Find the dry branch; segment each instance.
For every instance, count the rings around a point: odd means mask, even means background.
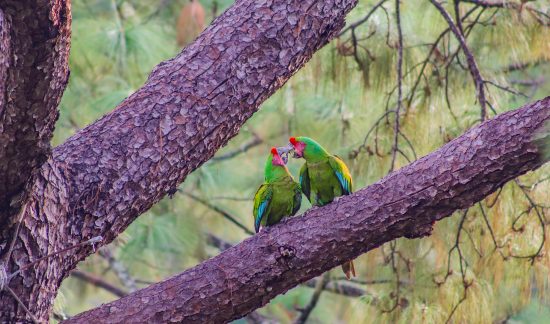
[[[429,235],[434,222],[450,215],[455,211],[468,208],[499,188],[510,180],[542,165],[541,144],[550,140],[550,133],[543,125],[550,120],[550,96],[516,110],[505,113],[483,123],[450,142],[438,150],[393,173],[376,183],[349,196],[342,197],[327,206],[311,209],[301,217],[295,217],[262,232],[187,271],[116,301],[74,317],[67,323],[88,322],[137,322],[173,320],[195,322],[225,322],[239,318],[264,305],[276,296],[305,281],[398,237],[416,238]]]
[[[436,7],[448,24],[450,29],[455,36],[459,43],[465,55],[468,64],[468,68],[473,79],[475,86],[477,98],[479,103],[481,107],[481,121],[484,121],[487,117],[487,111],[486,106],[487,102],[485,97],[484,88],[484,81],[481,75],[475,59],[466,42],[464,36],[461,31],[453,21],[449,13],[445,9],[438,1],[434,0],[430,0],[432,4]]]
[[[102,278],[94,274],[79,270],[75,270],[71,272],[71,277],[73,277],[81,280],[97,287],[104,289],[109,292],[119,297],[127,296],[127,292],[106,281]]]

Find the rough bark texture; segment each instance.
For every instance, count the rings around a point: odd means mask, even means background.
[[[69,77],[68,60],[70,44],[70,27],[71,23],[70,6],[66,0],[1,0],[0,5],[0,160],[0,227],[6,226],[19,207],[24,188],[33,171],[45,161],[50,152],[50,142],[58,115],[58,106]]]
[[[267,303],[273,298],[289,289],[384,243],[403,236],[413,238],[429,235],[434,222],[450,215],[456,210],[466,208],[485,197],[510,180],[541,165],[540,143],[550,140],[550,131],[542,126],[550,120],[550,96],[542,100],[503,114],[472,129],[435,152],[389,175],[380,181],[349,196],[343,196],[335,202],[324,207],[311,209],[301,217],[296,217],[270,228],[211,259],[183,273],[118,300],[72,318],[66,323],[111,323],[166,322],[219,323],[236,319]]]
[[[50,253],[100,235],[105,239],[100,245],[109,243],[136,218],[184,180],[187,175],[206,161],[231,138],[236,135],[241,125],[257,110],[258,106],[310,59],[313,53],[335,36],[344,24],[344,16],[356,4],[356,0],[274,0],[270,1],[240,0],[215,20],[197,40],[176,57],[158,65],[142,88],[121,103],[115,110],[81,131],[57,148],[37,172],[24,207],[24,217],[14,251],[8,265],[8,272],[12,272],[31,261]],[[93,251],[87,246],[44,261],[13,279],[9,287],[19,292],[22,300],[42,321],[47,318],[55,294],[62,280],[77,263]],[[7,293],[0,294],[0,314],[14,320],[25,318],[25,313]],[[44,76],[20,75],[23,80],[41,80]],[[23,26],[37,24],[24,21]],[[41,120],[49,120],[49,114]]]

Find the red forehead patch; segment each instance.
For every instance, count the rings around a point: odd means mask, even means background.
[[[295,137],[290,137],[290,138],[289,140],[291,144],[296,145],[297,141]]]
[[[278,155],[277,149],[274,147],[271,148],[271,153],[274,155]]]

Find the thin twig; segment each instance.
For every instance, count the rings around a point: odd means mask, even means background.
[[[482,216],[488,229],[492,240],[494,244],[494,250],[497,250],[504,259],[504,256],[500,250],[501,246],[498,244],[493,230],[491,225],[490,224],[485,211],[481,203],[478,203]]]
[[[444,37],[446,35],[450,32],[450,28],[447,28],[441,33],[433,43],[434,44],[427,44],[431,46],[430,50],[425,60],[421,62],[422,66],[419,74],[409,94],[407,102],[407,106],[410,107],[415,93],[427,66],[430,61],[431,56],[435,53],[439,43]],[[479,8],[476,6],[468,11],[462,18],[462,22],[463,21]],[[453,114],[454,119],[456,120],[456,116],[455,118]],[[450,103],[449,108],[450,110]]]
[[[538,208],[538,206],[529,195],[526,189],[522,187],[518,180],[516,178],[514,181],[521,190],[525,197],[528,201],[537,216],[541,226],[542,238],[541,242],[538,248],[534,253],[527,255],[521,256],[515,255],[511,255],[511,257],[521,259],[530,259],[532,265],[534,262],[536,257],[540,255],[546,241],[546,233],[544,217],[543,217]]]
[[[11,257],[15,243],[19,234],[20,227],[24,217],[26,213],[26,210],[27,204],[24,204],[24,206],[21,210],[19,216],[18,214],[17,221],[15,231],[11,240],[10,245],[7,252],[4,256],[4,260],[0,263],[0,267],[3,263],[6,267],[7,266]]]
[[[95,243],[97,243],[101,242],[103,238],[101,236],[97,236],[90,239],[86,241],[82,242],[81,242],[58,251],[52,253],[42,257],[34,261],[23,266],[16,271],[12,273],[8,276],[8,281],[14,277],[21,272],[22,272],[28,269],[38,263],[42,261],[60,254],[79,247],[86,245],[90,245],[94,246]]]
[[[394,139],[393,143],[392,152],[391,164],[390,169],[388,173],[390,173],[394,170],[396,158],[398,150],[398,142],[400,131],[400,122],[399,120],[400,116],[400,112],[402,104],[402,74],[403,52],[403,38],[401,26],[400,9],[400,0],[396,0],[396,21],[398,33],[398,43],[397,48],[398,52],[397,73],[398,94],[397,105],[395,116],[394,127]]]
[[[235,157],[241,154],[246,152],[252,148],[261,144],[264,142],[262,138],[258,135],[256,133],[252,133],[253,137],[249,141],[244,143],[237,149],[233,151],[228,152],[219,156],[210,159],[211,163],[216,162],[218,162],[230,159]]]
[[[466,300],[467,296],[467,290],[465,289],[463,294],[461,298],[458,302],[458,303],[454,305],[445,323],[450,323],[451,320],[458,307]]]
[[[326,286],[330,280],[328,271],[321,278],[321,280],[318,280],[316,284],[315,289],[309,303],[305,308],[301,309],[299,317],[295,320],[294,324],[304,324],[307,320],[313,310],[316,306],[323,291]]]
[[[497,88],[506,92],[508,92],[514,95],[518,95],[524,97],[524,98],[528,98],[529,97],[525,94],[519,91],[513,89],[509,87],[507,87],[500,85],[495,82],[488,80],[484,80],[484,83],[492,85]]]
[[[250,235],[254,235],[254,232],[250,230],[236,219],[236,218],[227,212],[218,207],[199,197],[189,192],[180,190],[181,193],[198,202],[205,206],[221,215],[235,225],[240,228],[245,232]]]
[[[476,90],[476,94],[478,98],[479,103],[481,107],[481,120],[484,121],[487,117],[486,100],[484,90],[484,81],[480,73],[476,62],[473,55],[469,49],[467,45],[463,35],[453,21],[450,15],[440,3],[435,0],[429,0],[437,9],[448,23],[449,27],[453,33],[460,44],[465,55],[467,59],[468,67],[474,81]]]
[[[17,302],[23,309],[35,324],[39,324],[39,322],[37,318],[33,315],[27,307],[20,299],[14,291],[10,288],[6,286],[6,287],[3,288],[8,291]]]
[[[78,270],[74,270],[71,272],[71,276],[78,279],[86,282],[95,286],[103,289],[119,297],[123,297],[127,295],[127,292],[119,288],[99,277],[93,274],[84,271]]]
[[[120,281],[124,286],[130,293],[136,291],[137,289],[136,281],[134,279],[130,274],[126,266],[116,259],[109,247],[105,247],[99,250],[99,255],[105,259],[109,263],[109,268],[113,270],[114,274],[117,276]]]
[[[361,19],[344,28],[336,37],[340,37],[344,35],[347,31],[356,29],[359,26],[366,22],[375,11],[383,4],[388,0],[381,0],[371,8],[371,10]]]

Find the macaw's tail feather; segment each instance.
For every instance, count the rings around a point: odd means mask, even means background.
[[[350,280],[351,278],[356,276],[353,260],[350,260],[350,261],[343,264],[342,265],[342,269],[347,279]]]

